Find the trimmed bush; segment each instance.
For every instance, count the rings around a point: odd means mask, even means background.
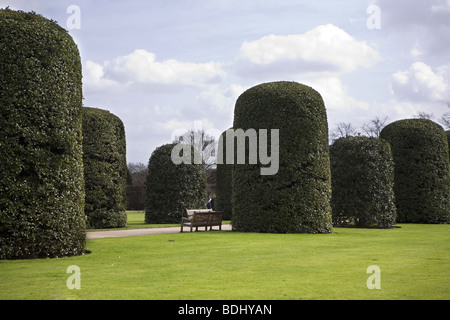
[[[352,223],[359,227],[371,227],[390,228],[395,224],[396,210],[394,198],[394,164],[390,146],[388,142],[376,138],[360,137],[349,137],[337,139],[330,148],[332,183],[332,216],[334,225],[344,225]]]
[[[380,137],[390,142],[395,164],[395,181],[394,188],[396,200],[398,222],[423,223],[448,223],[450,214],[450,190],[449,155],[447,139],[442,127],[432,121],[423,119],[409,119],[394,122],[385,127],[382,131]]]
[[[118,117],[108,111],[100,109],[83,107],[83,154],[85,188],[86,196],[85,213],[87,217],[87,228],[109,228],[124,227],[127,221],[126,208],[127,203],[126,192],[127,169],[126,156],[126,144],[125,131],[123,123]]]
[[[245,164],[237,164],[233,166],[233,210],[232,225],[235,230],[249,232],[296,233],[332,233],[331,208],[330,204],[331,194],[330,163],[329,154],[327,116],[322,98],[318,92],[307,86],[293,82],[274,82],[259,85],[249,89],[238,98],[235,108],[233,128],[249,129],[268,129],[268,135],[271,139],[270,129],[279,129],[279,171],[274,175],[260,175],[260,168],[265,166],[258,160],[258,164],[249,164],[248,154]],[[268,139],[268,149],[270,153],[271,140]]]
[[[449,158],[450,156],[450,130],[446,130],[448,131],[445,131],[447,139],[449,150]]]
[[[230,220],[232,216],[232,165],[227,165],[224,160],[222,164],[217,163],[216,180],[216,190],[215,209],[218,211],[224,211],[223,219]],[[218,158],[225,160],[226,158],[226,131],[221,134],[219,139]]]
[[[180,223],[182,215],[184,217],[187,209],[193,209],[206,208],[207,197],[206,192],[206,176],[204,164],[194,164],[194,148],[188,146],[191,150],[191,164],[182,163],[177,165],[172,162],[171,154],[173,148],[178,144],[167,144],[157,148],[152,154],[149,160],[146,184],[146,196],[145,223]]]
[[[84,207],[84,188],[82,154],[82,72],[79,50],[68,32],[54,22],[34,13],[27,13],[5,9],[0,11],[0,193],[0,259],[18,259],[69,256],[82,254],[85,250],[86,234]]]

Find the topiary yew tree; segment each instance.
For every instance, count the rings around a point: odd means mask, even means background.
[[[206,177],[205,168],[202,163],[198,164],[194,164],[194,148],[190,146],[191,150],[191,159],[190,163],[175,164],[172,160],[172,151],[177,144],[166,144],[155,149],[149,160],[146,184],[146,192],[145,223],[180,223],[181,217],[185,215],[186,209],[197,209],[204,208],[207,200],[206,189]]]
[[[394,164],[390,146],[388,142],[376,138],[360,137],[349,137],[336,140],[330,148],[332,183],[332,213],[334,225],[345,225],[352,222],[359,227],[371,227],[390,228],[395,224],[396,212],[394,192]]]
[[[423,223],[448,223],[450,214],[450,186],[448,142],[442,127],[432,121],[424,119],[408,119],[394,122],[385,127],[382,131],[380,137],[388,141],[391,145],[395,166],[395,181],[394,188],[396,199],[398,222]]]
[[[279,129],[279,171],[273,175],[261,175],[260,168],[264,166],[258,158],[258,164],[249,164],[248,155],[245,164],[233,164],[233,211],[232,224],[234,230],[249,232],[296,233],[332,233],[331,208],[330,204],[331,194],[330,166],[327,116],[322,98],[318,92],[307,86],[298,83],[285,81],[261,84],[249,89],[238,98],[235,108],[233,129],[240,128],[244,130],[256,129],[260,140],[259,129]],[[271,144],[272,135],[268,142],[268,151]]]
[[[450,130],[446,130],[448,131],[445,131],[447,139],[449,150],[449,157],[450,155]]]
[[[127,221],[126,210],[127,201],[126,196],[127,167],[126,158],[126,144],[125,131],[123,123],[118,117],[108,111],[100,109],[83,107],[83,156],[86,200],[85,211],[87,218],[87,228],[95,228],[124,227]]]
[[[218,158],[222,159],[222,163],[217,163],[216,176],[216,190],[215,209],[218,211],[223,211],[224,213],[223,217],[227,220],[231,219],[232,215],[232,165],[225,163],[226,155],[226,131],[221,134],[219,139]]]
[[[82,154],[82,73],[80,55],[76,45],[68,32],[55,23],[37,14],[1,9],[0,14],[0,202],[0,259],[16,259],[69,256],[82,254],[85,250],[86,234],[84,207],[84,188]]]

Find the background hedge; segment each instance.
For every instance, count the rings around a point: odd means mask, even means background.
[[[385,127],[382,131],[380,137],[390,142],[395,164],[395,183],[394,188],[396,199],[398,222],[425,223],[448,223],[450,214],[450,187],[448,142],[442,127],[432,121],[424,119],[408,119],[394,122]]]
[[[322,98],[318,92],[311,88],[295,82],[273,82],[259,85],[249,89],[238,98],[235,108],[233,129],[268,129],[268,137],[271,129],[279,129],[279,172],[274,175],[260,175],[260,164],[243,164],[234,165],[232,182],[233,190],[233,212],[232,225],[235,230],[252,232],[297,233],[332,233],[331,208],[330,204],[331,194],[330,167],[327,116]],[[270,141],[268,148],[270,152]]]
[[[83,156],[86,199],[85,211],[87,218],[87,228],[95,228],[124,227],[127,221],[126,210],[127,201],[126,194],[127,165],[126,160],[126,142],[124,126],[120,118],[106,110],[84,107],[83,109]]]
[[[60,27],[54,22],[34,13],[27,13],[6,9],[0,11],[0,189],[0,259],[54,257],[77,255],[84,253],[86,243],[84,204],[84,188],[82,154],[82,121],[81,117],[82,97],[82,70],[78,48],[66,30]]]
[[[388,142],[376,138],[360,137],[349,137],[337,139],[330,148],[332,183],[332,213],[334,225],[342,225],[353,223],[359,227],[373,227],[390,228],[395,224],[396,210],[394,192],[394,164],[390,146]]]
[[[206,190],[206,176],[204,164],[194,164],[194,154],[195,150],[190,145],[191,151],[191,164],[183,164],[175,165],[172,161],[171,157],[172,149],[178,144],[167,144],[157,148],[152,154],[149,160],[146,184],[146,196],[145,223],[180,223],[182,215],[184,217],[187,209],[193,209],[206,208],[207,197]]]
[[[217,159],[223,159],[221,164],[217,163],[216,180],[216,189],[215,210],[224,212],[223,218],[229,221],[232,217],[232,165],[226,163],[226,131],[221,134],[219,139],[218,153]],[[219,148],[222,145],[222,149]]]
[[[450,130],[446,130],[448,131],[445,131],[446,135],[449,148],[449,158],[450,156]]]

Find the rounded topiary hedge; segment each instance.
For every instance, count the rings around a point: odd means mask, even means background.
[[[180,223],[182,215],[184,217],[187,209],[195,209],[206,208],[207,197],[206,192],[206,176],[204,164],[194,164],[194,148],[188,145],[187,148],[191,148],[191,164],[188,163],[174,164],[171,157],[172,151],[177,144],[167,144],[157,148],[152,154],[149,160],[146,188],[145,223]]]
[[[332,213],[334,225],[341,225],[354,224],[359,227],[371,227],[390,228],[395,224],[396,212],[394,192],[394,164],[390,146],[388,142],[377,138],[361,137],[349,137],[336,140],[330,148],[332,187]]]
[[[221,163],[217,163],[216,174],[216,189],[215,210],[224,212],[223,218],[226,220],[230,220],[232,216],[232,165],[228,165],[225,163],[226,157],[226,131],[221,134],[219,139],[218,152],[218,159],[222,159]]]
[[[450,130],[446,130],[448,131],[445,131],[447,139],[449,150],[449,158],[450,156]]]
[[[87,228],[95,228],[124,227],[127,221],[126,208],[127,203],[126,192],[127,171],[126,154],[126,142],[124,125],[120,118],[106,110],[84,107],[83,110],[83,154],[85,188],[86,196],[85,213],[87,217]]]
[[[398,222],[422,223],[448,223],[450,214],[450,187],[448,142],[442,127],[432,121],[424,119],[408,119],[394,122],[385,127],[382,131],[380,137],[390,142],[395,164],[395,181],[394,188],[396,200]]]
[[[34,13],[27,13],[5,9],[0,11],[0,197],[0,259],[56,257],[82,254],[85,250],[86,234],[84,207],[84,188],[82,154],[82,72],[79,50],[68,32],[54,22]]]
[[[249,164],[248,157],[245,164],[233,164],[233,210],[232,225],[235,230],[251,232],[296,233],[332,233],[331,208],[330,204],[331,194],[330,163],[329,153],[327,116],[322,98],[318,92],[307,86],[294,82],[273,82],[258,85],[244,92],[236,101],[233,129],[240,128],[244,130],[255,129],[267,129],[269,139],[267,148],[270,154],[271,142],[271,129],[279,129],[279,171],[273,175],[261,175],[260,168],[265,166],[258,160],[258,164]]]

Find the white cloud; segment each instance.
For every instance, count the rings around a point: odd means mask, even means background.
[[[211,109],[221,113],[227,112],[231,109],[234,110],[234,105],[237,99],[248,87],[237,84],[230,84],[228,87],[212,86],[208,88],[208,90],[203,91],[197,96],[197,100],[204,106],[208,109]]]
[[[138,49],[133,52],[125,56],[121,56],[104,62],[102,65],[91,61],[87,61],[84,66],[85,79],[86,87],[93,86],[97,89],[115,87],[120,84],[120,86],[128,86],[145,89],[145,91],[158,90],[171,90],[187,86],[194,87],[213,84],[221,82],[226,76],[226,72],[222,70],[221,64],[214,62],[199,63],[185,62],[181,62],[173,59],[162,61],[158,61],[155,54],[142,49]]]
[[[104,77],[104,68],[100,65],[92,61],[88,60],[83,65],[83,79],[84,91],[85,93],[92,92],[99,92],[99,91],[112,89],[115,90],[120,88],[119,84],[115,81],[108,79]]]
[[[219,81],[227,75],[221,68],[220,64],[214,62],[200,63],[182,62],[175,60],[157,61],[155,54],[142,49],[138,49],[126,56],[118,57],[112,60],[105,62],[105,76],[120,82],[134,82],[150,84],[161,84],[168,85],[172,84],[191,85],[214,83]]]
[[[376,0],[376,4],[380,7],[382,18],[382,29],[386,31],[385,40],[389,42],[392,54],[403,54],[405,50],[411,50],[411,44],[420,44],[421,59],[425,57],[434,59],[438,58],[442,61],[448,61],[450,50],[450,0],[398,0],[394,1],[390,0]]]
[[[450,0],[441,0],[437,3],[432,5],[431,8],[431,12],[450,12]]]
[[[392,75],[391,88],[396,97],[401,100],[412,101],[446,102],[450,97],[449,95],[450,87],[448,82],[445,78],[445,72],[449,69],[444,66],[442,66],[435,71],[428,65],[422,62],[415,62],[405,71],[398,71]]]
[[[317,26],[304,34],[282,35],[269,35],[250,42],[244,42],[241,47],[237,65],[243,75],[254,72],[263,72],[269,68],[271,72],[281,72],[287,74],[295,74],[323,72],[342,73],[354,71],[358,68],[371,66],[381,58],[376,50],[363,41],[358,41],[343,30],[331,24]]]
[[[366,110],[369,108],[369,104],[363,101],[359,101],[349,96],[346,87],[338,77],[322,77],[311,80],[306,84],[310,86],[320,93],[324,101],[326,108],[330,110],[338,110],[344,112],[357,109],[361,109]]]

